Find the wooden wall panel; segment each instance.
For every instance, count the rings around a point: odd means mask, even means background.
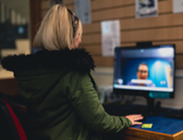
[[[114,61],[113,57],[106,57],[96,56],[94,57],[95,65],[98,66],[108,66],[106,67],[110,66],[113,66],[113,59]],[[110,64],[110,65],[109,66],[109,64]]]
[[[121,7],[113,9],[108,9],[101,11],[96,11],[92,13],[91,17],[93,22],[98,22],[104,20],[118,19],[125,18],[134,17],[135,10],[133,5],[132,7],[131,5],[127,7]]]
[[[172,41],[172,42],[177,40],[181,41],[183,37],[183,27],[174,27],[170,28],[162,28],[148,29],[140,30],[122,31],[121,34],[121,41],[124,43],[136,42],[149,41]],[[97,33],[98,34],[91,34],[83,35],[83,43],[86,47],[86,45],[95,44],[101,44],[101,34]]]
[[[101,44],[101,34],[98,33],[96,34],[83,35],[82,40],[83,40],[83,44],[87,44],[85,45],[90,44]]]
[[[179,54],[181,55],[177,54],[176,57],[175,61],[176,59],[176,68],[178,69],[182,68],[181,69],[183,68],[183,62],[182,64],[183,58],[183,54]]]
[[[176,14],[165,14],[155,17],[147,19],[148,18],[134,19],[136,18],[124,19],[120,20],[120,27],[122,31],[131,30],[151,28],[159,28],[164,27],[162,28],[168,27],[166,28],[177,26],[183,26],[182,24],[183,22],[182,13],[178,13]],[[83,26],[84,34],[95,33],[100,33],[101,31],[101,22],[96,22],[98,23],[87,24]]]
[[[91,13],[92,23],[90,24],[83,25],[83,41],[81,46],[86,48],[93,56],[97,66],[113,66],[113,57],[102,57],[101,26],[101,22],[107,20],[120,20],[121,36],[121,46],[134,46],[138,42],[148,41],[152,41],[152,45],[167,44],[176,44],[176,68],[183,68],[183,64],[180,62],[183,57],[183,13],[173,13],[173,9],[172,0],[158,0],[158,17],[140,18],[135,18],[135,0],[91,0]],[[65,5],[71,7],[75,5],[74,0],[63,0]]]
[[[42,0],[41,7],[42,10],[45,9],[47,10],[50,6],[50,0]]]
[[[133,6],[134,8],[135,4],[135,0],[91,0],[91,8],[93,12],[94,10],[94,12],[98,10],[101,11],[103,11],[107,9],[114,9],[118,7],[126,7]],[[172,0],[159,0],[158,5],[160,14],[161,13],[168,12],[168,11],[172,11],[172,6],[171,8],[172,2]]]
[[[162,41],[155,41],[151,44],[156,45],[161,45],[165,44],[163,45],[170,44],[175,44],[176,48],[175,47],[176,54],[183,54],[183,46],[182,48],[183,44],[183,40],[173,41],[175,40],[171,41],[164,41],[160,40]],[[100,44],[96,45],[86,45],[82,44],[81,47],[84,48],[86,48],[93,56],[97,55],[95,56],[101,56],[102,50],[102,49]],[[132,43],[121,43],[121,46],[126,47],[131,47],[136,45],[136,42]]]
[[[49,10],[50,6],[50,0],[41,0],[41,6],[40,4],[41,14],[41,20],[45,15],[48,10]],[[41,22],[41,21],[40,20],[40,22]]]
[[[100,33],[101,31],[101,27],[100,22],[96,23],[83,25],[83,31],[85,35],[89,33]]]
[[[176,26],[182,26],[183,21],[182,14],[167,14],[169,15],[165,14],[167,15],[162,15],[155,17],[147,19],[148,18],[136,19],[125,19],[120,21],[121,25],[120,25],[122,30],[133,30],[138,29],[155,28],[167,27]]]
[[[135,17],[135,6],[133,3],[132,5],[128,5],[119,7],[113,7],[113,6],[112,4],[110,8],[107,8],[103,10],[93,11],[92,14],[92,21],[95,22],[105,20],[116,19],[133,18]],[[159,4],[159,14],[163,14],[172,12],[171,3],[173,3],[169,0],[165,0],[167,1],[160,1]],[[121,2],[123,2],[122,0]]]
[[[107,8],[116,7],[120,7],[125,6],[134,5],[135,1],[133,0],[94,0],[92,1],[91,2],[91,7],[93,11],[98,10],[102,10]]]
[[[88,45],[84,46],[86,45],[81,45],[81,47],[87,49],[87,51],[88,51],[93,55],[97,55],[101,56],[101,54],[102,50],[101,45]]]
[[[65,5],[66,5],[68,9],[73,10],[71,11],[75,11],[75,0],[62,0],[64,6]]]
[[[169,40],[179,40],[183,39],[183,27],[174,27],[172,28],[158,28],[152,29],[136,30],[126,31],[122,31],[121,36],[122,43],[123,42],[133,42],[131,41],[140,42],[151,41],[164,40],[168,41]]]
[[[93,58],[95,59],[94,60],[96,63],[95,62],[96,66],[102,66],[100,65],[104,66],[108,66],[106,67],[111,66],[113,66],[114,63],[113,62],[114,58],[113,60],[113,57],[108,57],[97,56]],[[177,54],[175,61],[176,59],[176,68],[178,69],[183,68],[183,63],[182,62],[183,58],[183,54],[179,54],[181,55]]]
[[[121,34],[121,41],[125,43],[136,42],[154,41],[165,41],[182,40],[183,38],[183,27],[175,27],[171,28],[166,28],[148,29],[140,30],[122,31]],[[88,44],[101,44],[101,34],[91,34],[89,35],[83,35],[83,44],[87,45]]]
[[[70,5],[74,5],[75,1],[76,0],[62,0],[63,4],[67,6],[68,7]]]

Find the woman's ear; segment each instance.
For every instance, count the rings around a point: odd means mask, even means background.
[[[74,41],[74,45],[76,49],[77,43],[77,39],[78,41],[77,36]]]
[[[74,41],[75,45],[78,41],[78,37],[77,35]]]
[[[75,38],[74,43],[74,48],[78,48],[79,44],[79,37],[78,34]]]

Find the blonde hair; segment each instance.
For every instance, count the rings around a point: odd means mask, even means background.
[[[39,29],[33,41],[33,46],[37,48],[42,48],[48,50],[59,50],[65,48],[73,49],[73,45],[72,45],[74,41],[79,24],[79,19],[73,14],[67,11],[69,10],[64,6],[59,4],[55,5],[54,5],[46,14],[42,21]],[[74,17],[75,31],[74,33],[74,28],[72,24],[73,17]]]

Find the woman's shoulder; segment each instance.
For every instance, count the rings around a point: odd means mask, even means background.
[[[2,60],[2,66],[8,70],[14,71],[35,69],[35,68],[54,69],[58,70],[63,69],[67,69],[82,73],[87,73],[94,69],[95,66],[94,63],[93,59],[89,53],[83,49],[76,49],[72,50],[64,49],[63,50],[55,51],[45,51],[47,50],[40,51],[34,54],[26,55],[13,56],[9,56],[3,59]]]

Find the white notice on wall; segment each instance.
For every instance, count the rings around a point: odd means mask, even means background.
[[[112,20],[110,21],[103,21],[101,22],[102,36],[102,55],[105,56],[113,56],[114,54],[114,49],[115,47],[120,45],[120,21],[118,20]]]
[[[183,0],[173,0],[173,12],[176,13],[183,12]]]
[[[76,14],[82,22],[83,24],[87,24],[91,23],[91,11],[90,0],[75,0],[75,10]]]

